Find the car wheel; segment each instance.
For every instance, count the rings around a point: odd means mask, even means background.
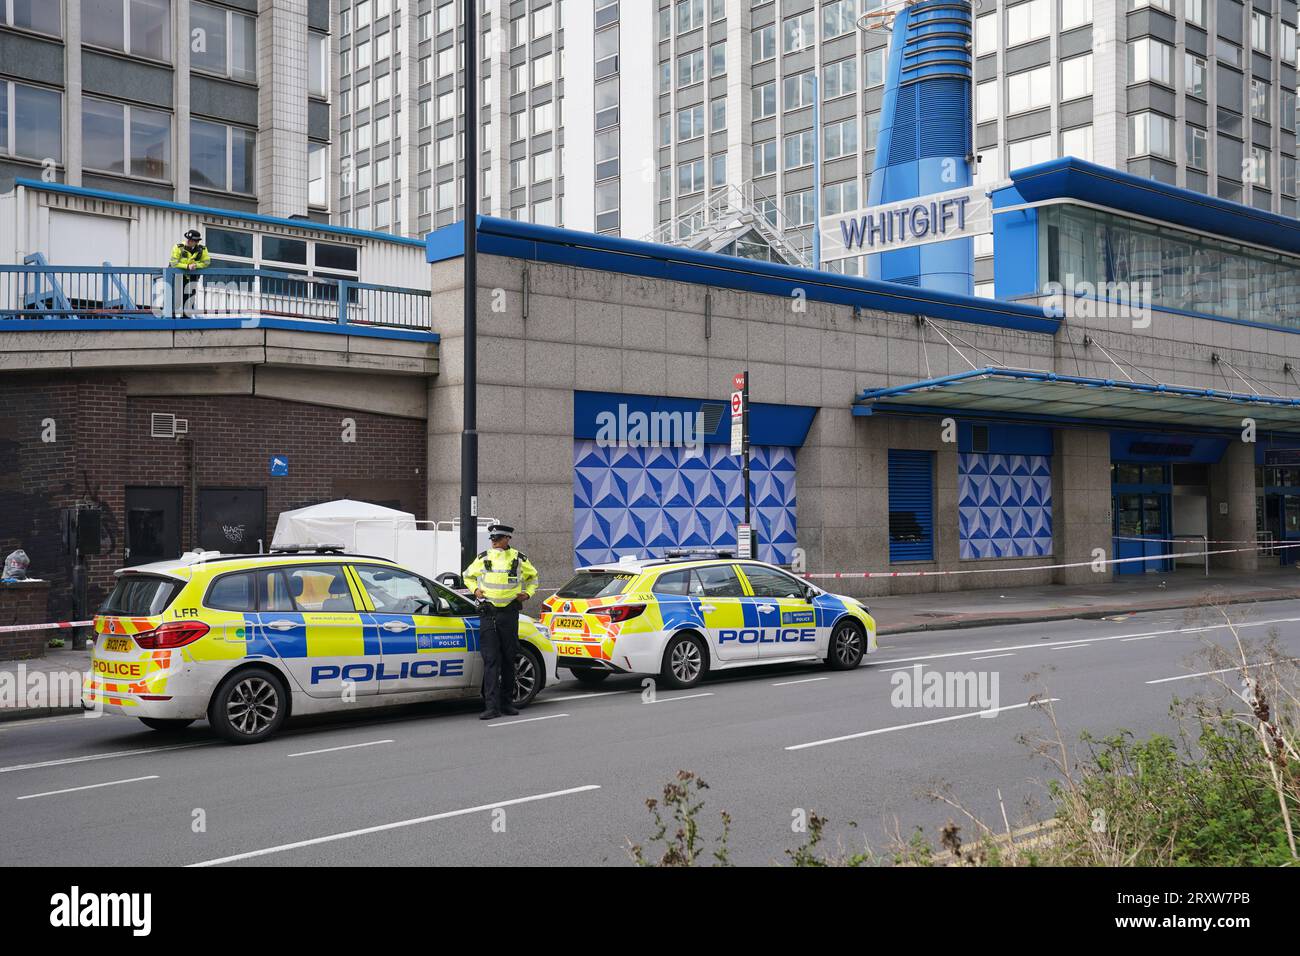
[[[862,629],[854,622],[846,620],[836,625],[831,635],[826,660],[827,666],[835,670],[849,670],[859,666],[865,652],[865,639]]]
[[[580,683],[589,686],[599,685],[610,676],[610,671],[585,668],[580,669],[574,669],[570,671],[574,678]]]
[[[513,703],[515,707],[523,707],[530,703],[542,689],[545,678],[544,666],[540,654],[529,645],[521,644],[515,667],[515,685]]]
[[[287,689],[279,676],[268,668],[254,667],[231,674],[218,687],[209,706],[209,722],[216,733],[230,742],[240,744],[254,743],[268,738],[278,731],[287,717],[289,702]]]
[[[174,719],[146,718],[142,717],[138,719],[147,727],[153,730],[163,732],[171,732],[183,730],[195,722],[195,719]]]
[[[670,688],[683,689],[693,687],[700,683],[707,672],[708,666],[707,657],[702,640],[694,634],[681,634],[671,640],[665,651],[661,673],[661,680]]]

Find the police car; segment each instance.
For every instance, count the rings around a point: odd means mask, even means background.
[[[613,673],[658,674],[669,687],[686,688],[697,685],[709,671],[776,663],[821,661],[833,669],[852,669],[876,649],[876,625],[867,607],[854,599],[831,594],[769,563],[735,559],[725,552],[678,552],[665,557],[585,567],[545,602],[547,609],[539,618],[549,628],[559,664],[585,684],[597,684]]]
[[[181,559],[118,570],[115,587],[95,618],[91,669],[83,685],[83,707],[135,717],[155,730],[177,730],[205,717],[220,736],[235,743],[254,743],[277,733],[288,716],[363,709],[414,702],[478,697],[482,678],[478,609],[471,601],[386,559],[351,555],[328,549],[288,550],[263,555],[223,555],[212,552],[187,553]],[[525,706],[555,675],[555,653],[545,626],[521,616],[514,701]]]

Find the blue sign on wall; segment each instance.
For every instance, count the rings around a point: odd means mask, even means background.
[[[284,477],[288,475],[288,461],[287,456],[281,455],[275,455],[270,458],[269,469],[271,477]]]

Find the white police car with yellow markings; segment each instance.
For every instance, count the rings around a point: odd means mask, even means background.
[[[546,601],[540,620],[550,629],[559,667],[568,668],[579,681],[593,685],[616,673],[658,674],[669,687],[685,688],[697,685],[709,671],[802,661],[821,662],[834,669],[852,669],[877,648],[875,622],[866,606],[852,598],[831,594],[771,564],[731,558],[726,552],[670,552],[668,557],[585,567]]]
[[[236,556],[205,552],[118,571],[116,585],[96,616],[91,669],[83,685],[83,707],[136,717],[155,730],[177,730],[206,717],[217,734],[238,744],[259,741],[279,731],[288,716],[354,710],[416,702],[479,697],[482,678],[478,607],[463,597],[386,559],[350,555],[326,550]],[[545,626],[522,616],[514,705],[525,706],[556,674],[556,657]]]

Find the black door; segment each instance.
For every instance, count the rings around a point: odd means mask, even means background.
[[[181,552],[181,514],[182,492],[180,487],[126,487],[125,492],[126,527],[124,564],[130,566],[178,558]]]
[[[256,553],[270,543],[266,541],[266,519],[265,490],[261,488],[200,488],[199,493],[199,548],[230,553]]]

